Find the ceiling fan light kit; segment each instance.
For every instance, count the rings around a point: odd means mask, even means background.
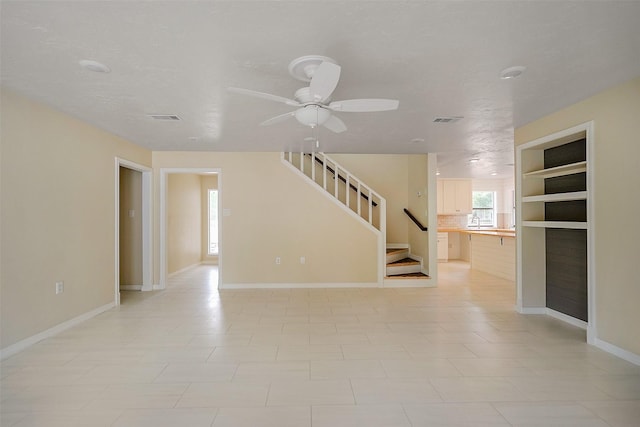
[[[295,111],[295,118],[302,124],[314,128],[319,125],[323,125],[329,118],[331,114],[327,109],[320,107],[316,105],[309,105]]]
[[[340,78],[341,68],[334,59],[328,57],[316,55],[310,55],[294,59],[289,65],[289,73],[295,78],[305,82],[309,82],[309,86],[298,89],[294,95],[295,100],[276,95],[241,88],[229,87],[228,90],[232,92],[282,103],[297,108],[295,111],[289,112],[264,121],[259,125],[266,126],[284,121],[294,116],[300,124],[314,128],[321,125],[335,133],[345,132],[347,128],[343,121],[331,112],[369,112],[388,111],[398,109],[399,100],[383,99],[355,99],[330,102],[330,97],[336,88]]]

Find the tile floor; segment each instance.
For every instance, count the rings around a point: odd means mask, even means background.
[[[167,291],[148,293],[124,293],[122,305],[1,362],[1,426],[148,426],[213,427],[470,426],[640,426],[640,368],[585,344],[585,332],[545,316],[523,316],[514,312],[514,283],[470,270],[465,263],[441,264],[441,282],[439,288],[369,289],[228,290],[217,292],[217,269],[203,266],[172,277]]]

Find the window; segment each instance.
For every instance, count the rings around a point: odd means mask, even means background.
[[[218,191],[214,189],[209,189],[208,194],[208,198],[209,202],[208,207],[208,217],[209,221],[208,232],[208,255],[218,255]]]
[[[472,191],[472,214],[468,215],[468,227],[496,227],[496,193],[491,191]]]

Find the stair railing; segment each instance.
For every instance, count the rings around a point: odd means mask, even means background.
[[[386,265],[386,200],[371,188],[330,157],[320,152],[311,153],[297,152],[284,152],[281,157],[283,162],[312,181],[319,190],[323,192],[352,215],[357,216],[362,223],[370,228],[377,234],[378,248],[378,282],[382,287]]]
[[[385,204],[385,199],[330,157],[321,152],[309,153],[285,152],[282,157],[285,162],[291,165],[321,187],[336,200],[376,229],[381,232],[386,225],[385,211],[384,207],[379,205]]]
[[[428,231],[428,228],[422,225],[422,224],[407,208],[403,208],[404,212],[414,223],[421,231]]]

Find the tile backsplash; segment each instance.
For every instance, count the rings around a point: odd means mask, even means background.
[[[467,214],[463,215],[438,215],[438,228],[467,228]]]
[[[467,215],[438,215],[438,228],[467,228]],[[509,213],[497,213],[497,228],[512,228],[513,224],[512,215]]]

